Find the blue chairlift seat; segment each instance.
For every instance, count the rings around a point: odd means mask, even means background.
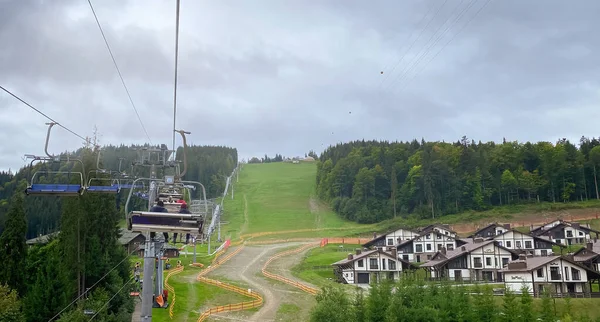
[[[27,188],[25,192],[27,195],[31,195],[60,196],[71,196],[80,195],[83,191],[82,186],[78,184],[33,184]]]
[[[90,186],[86,188],[86,191],[94,193],[102,193],[111,194],[109,193],[115,194],[119,192],[119,186],[114,184],[113,185],[105,186]]]

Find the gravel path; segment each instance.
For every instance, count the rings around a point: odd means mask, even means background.
[[[300,310],[296,317],[296,321],[306,321],[310,310],[315,302],[314,297],[295,288],[279,282],[268,279],[262,275],[261,270],[268,258],[288,247],[301,245],[301,243],[287,243],[271,245],[248,246],[240,253],[208,275],[217,279],[221,276],[231,280],[237,280],[242,281],[261,294],[265,302],[263,306],[255,313],[241,312],[229,314],[221,314],[213,317],[217,320],[229,320],[242,318],[247,321],[278,321],[277,312],[281,304],[286,303],[298,306]],[[290,274],[290,269],[299,262],[304,253],[298,253],[280,258],[270,264],[271,271],[285,276],[291,279],[296,279]]]

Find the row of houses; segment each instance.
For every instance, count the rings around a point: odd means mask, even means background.
[[[461,238],[446,225],[436,224],[416,230],[401,228],[374,238],[346,258],[333,264],[336,277],[339,282],[355,284],[366,284],[386,279],[398,279],[405,274],[413,273],[418,269],[423,269],[427,279],[446,279],[458,281],[472,281],[501,282],[514,291],[519,291],[523,285],[527,286],[533,294],[538,294],[546,287],[557,293],[571,293],[590,292],[592,282],[600,282],[600,243],[596,242],[599,232],[587,226],[558,220],[549,224],[531,228],[528,234],[511,228],[508,224],[493,223],[482,228],[465,238]],[[585,247],[572,254],[563,256],[564,247],[575,244],[585,244]],[[553,253],[553,248],[560,250],[560,255]]]

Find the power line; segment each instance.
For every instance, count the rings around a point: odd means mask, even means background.
[[[98,310],[90,319],[89,321],[93,320],[110,302],[113,299],[125,288],[125,286],[129,285],[129,284],[134,277],[131,277],[117,292],[99,309]]]
[[[91,290],[99,283],[105,278],[120,265],[127,260],[128,260],[131,255],[139,249],[139,246],[131,252],[122,260],[118,263],[110,270],[95,283],[84,292],[54,316],[49,320],[47,321],[49,322],[53,321],[56,318],[67,309]]]
[[[142,121],[128,89],[123,78],[119,68],[117,64],[113,54],[106,37],[104,33],[98,18],[92,5],[91,0],[87,0],[91,9],[96,21],[108,50],[118,74],[126,92],[130,102],[143,129],[143,130],[149,141],[151,145],[152,142],[144,125]]]
[[[176,13],[176,25],[175,48],[175,69],[174,84],[174,88],[173,123],[173,149],[174,153],[172,154],[174,159],[176,152],[175,149],[176,114],[177,100],[177,92],[178,70],[178,54],[179,32],[180,0],[177,0]]]
[[[51,121],[55,123],[64,129],[76,136],[80,138],[84,141],[87,142],[88,140],[75,132],[64,126],[36,108],[8,90],[2,86],[0,84],[0,89],[1,89],[18,100],[46,118]]]

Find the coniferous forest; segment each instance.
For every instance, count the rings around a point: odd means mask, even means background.
[[[0,271],[0,290],[3,304],[0,308],[0,321],[43,321],[78,322],[91,320],[85,311],[93,312],[95,321],[129,321],[133,310],[133,301],[129,293],[132,277],[129,255],[119,243],[119,221],[125,217],[120,204],[124,204],[123,192],[117,195],[87,193],[77,197],[43,197],[25,196],[24,192],[31,174],[43,167],[39,165],[30,169],[25,167],[15,174],[7,173],[0,174],[0,189],[2,228],[0,236],[0,256],[3,262]],[[188,151],[188,173],[184,179],[203,182],[210,197],[215,197],[223,189],[225,180],[222,176],[229,175],[237,164],[237,150],[224,147],[207,147],[193,146]],[[102,149],[102,167],[117,171],[119,157],[127,160],[121,164],[131,164],[136,155],[132,147],[109,147]],[[98,154],[87,147],[74,152],[83,162],[86,169],[94,170]],[[52,238],[44,245],[26,246],[26,238],[59,230],[60,234]],[[51,170],[80,171],[77,167],[61,164],[47,165]],[[64,177],[43,177],[42,183],[58,182],[65,183]]]
[[[412,215],[419,218],[435,218],[468,210],[485,210],[493,207],[518,203],[567,202],[594,199],[599,199],[597,178],[600,173],[600,140],[582,137],[577,145],[563,138],[554,144],[549,142],[525,143],[505,141],[499,144],[492,142],[483,143],[464,138],[454,143],[416,141],[406,142],[355,141],[330,147],[321,154],[317,167],[317,192],[320,198],[329,201],[336,212],[347,219],[363,223],[372,223],[395,217]]]

